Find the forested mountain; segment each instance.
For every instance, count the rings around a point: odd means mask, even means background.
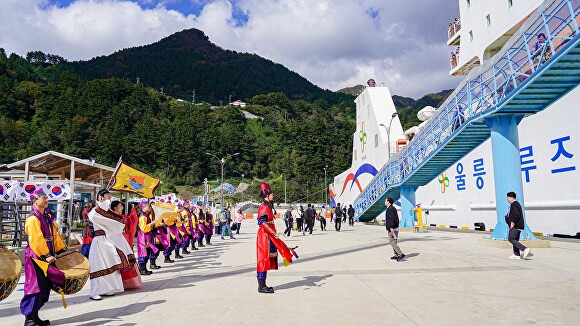
[[[31,62],[13,53],[9,58],[0,49],[0,163],[7,163],[49,150],[54,150],[82,158],[96,157],[97,162],[114,166],[121,155],[128,162],[163,179],[165,191],[172,191],[174,185],[198,185],[205,177],[215,180],[220,174],[220,165],[208,152],[221,156],[241,152],[226,164],[226,178],[238,177],[233,171],[244,173],[247,181],[253,179],[269,179],[278,194],[283,193],[282,173],[287,181],[288,200],[297,200],[305,195],[308,180],[311,194],[322,188],[325,164],[329,166],[328,176],[335,175],[350,166],[352,141],[352,133],[355,127],[353,104],[351,100],[331,105],[323,99],[311,101],[290,99],[282,92],[257,95],[251,98],[246,110],[259,114],[264,119],[246,119],[238,109],[231,106],[213,109],[208,105],[196,105],[181,101],[140,84],[117,78],[87,80],[68,72],[58,74],[58,67],[45,62]]]
[[[290,99],[304,99],[310,101],[321,99],[334,104],[354,98],[349,96],[321,89],[303,77],[281,65],[254,54],[242,53],[224,49],[210,42],[209,38],[201,31],[196,29],[190,29],[173,34],[153,44],[121,50],[110,55],[98,57],[88,61],[72,62],[59,65],[59,69],[68,70],[88,80],[116,77],[134,82],[139,78],[141,83],[159,90],[162,86],[165,94],[191,101],[193,89],[196,94],[196,102],[206,101],[215,104],[226,104],[229,98],[247,100],[256,95],[282,91]]]
[[[54,150],[82,158],[94,157],[100,163],[114,166],[121,155],[127,162],[164,180],[163,191],[175,191],[175,186],[199,185],[205,177],[213,181],[220,176],[220,164],[205,152],[221,156],[240,152],[226,164],[226,178],[241,180],[234,170],[245,174],[247,182],[267,179],[279,195],[284,191],[284,178],[289,201],[304,200],[307,193],[321,201],[324,184],[324,167],[328,165],[328,181],[351,165],[352,134],[355,129],[354,96],[324,91],[284,67],[254,55],[237,53],[221,49],[210,43],[200,31],[190,30],[175,34],[153,45],[120,51],[110,56],[97,58],[87,62],[67,63],[63,57],[35,51],[23,58],[15,54],[8,56],[0,47],[0,163],[7,163],[49,150]],[[244,109],[257,115],[262,119],[248,119],[236,108],[229,106],[213,108],[207,103],[195,105],[178,99],[190,93],[188,87],[195,88],[198,95],[205,94],[206,99],[217,100],[235,88],[249,104]],[[450,92],[427,95],[418,100],[394,96],[401,120],[406,127],[416,124],[416,112],[425,105],[437,106]],[[246,195],[256,195],[258,182],[254,183]],[[181,70],[197,72],[189,76]],[[142,83],[135,83],[134,77],[139,76]],[[159,91],[159,85],[164,85],[165,93]]]

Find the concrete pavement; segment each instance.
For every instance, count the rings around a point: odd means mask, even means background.
[[[53,293],[50,301],[40,312],[40,317],[50,319],[53,325],[353,325],[361,324],[388,325],[579,325],[580,307],[577,302],[580,292],[580,243],[552,242],[552,249],[533,249],[535,255],[527,260],[508,260],[511,251],[481,244],[482,235],[477,234],[433,231],[421,234],[401,233],[400,246],[409,259],[398,263],[389,259],[392,254],[382,226],[356,224],[352,229],[343,223],[343,231],[338,234],[330,223],[327,231],[304,236],[293,231],[291,238],[282,237],[291,246],[297,246],[300,259],[288,267],[283,267],[280,260],[280,270],[268,272],[268,285],[275,287],[275,295],[258,294],[255,273],[255,220],[247,220],[243,224],[237,240],[221,240],[214,235],[213,246],[201,249],[174,264],[165,264],[151,276],[143,276],[144,284],[141,289],[126,292],[97,302],[88,299],[89,284],[80,293],[67,297],[69,308],[63,309],[59,297]],[[0,303],[0,325],[22,325],[23,320],[18,307],[23,294],[21,283],[15,293]],[[284,229],[282,221],[276,221],[279,233]]]

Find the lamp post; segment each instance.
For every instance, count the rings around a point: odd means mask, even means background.
[[[328,166],[327,164],[324,168],[324,186],[323,191],[324,197],[323,195],[323,200],[326,206],[327,204],[327,170]]]
[[[309,181],[307,181],[307,195],[306,200],[307,198],[307,205],[308,203],[309,189]]]
[[[391,126],[392,122],[397,115],[397,113],[396,112],[391,115],[391,118],[388,129],[384,124],[380,123],[382,124],[379,125],[385,128],[387,133],[388,151],[388,160],[390,160],[391,152],[390,134]]]
[[[285,177],[284,179],[284,191],[285,205],[287,202],[287,185]]]
[[[220,188],[221,196],[221,203],[222,210],[224,207],[224,195],[223,191],[224,185],[224,167],[226,160],[233,156],[239,155],[241,153],[237,152],[235,153],[227,156],[226,158],[222,157],[221,159],[217,156],[213,154],[209,153],[206,152],[206,155],[212,156],[214,157],[220,162],[221,166],[221,190]]]

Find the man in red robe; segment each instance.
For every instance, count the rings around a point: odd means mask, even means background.
[[[274,288],[266,286],[267,270],[278,270],[278,251],[283,256],[285,266],[291,263],[293,255],[299,258],[293,250],[288,248],[282,240],[280,240],[275,227],[274,220],[275,212],[273,206],[274,196],[269,185],[263,181],[260,186],[260,195],[263,199],[258,211],[258,222],[259,228],[257,234],[257,269],[258,293],[274,293]]]

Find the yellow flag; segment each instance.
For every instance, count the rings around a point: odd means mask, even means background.
[[[161,181],[139,170],[134,168],[123,162],[122,162],[117,168],[113,176],[114,180],[114,183],[111,189],[123,192],[133,193],[146,198],[153,198],[155,190]]]

